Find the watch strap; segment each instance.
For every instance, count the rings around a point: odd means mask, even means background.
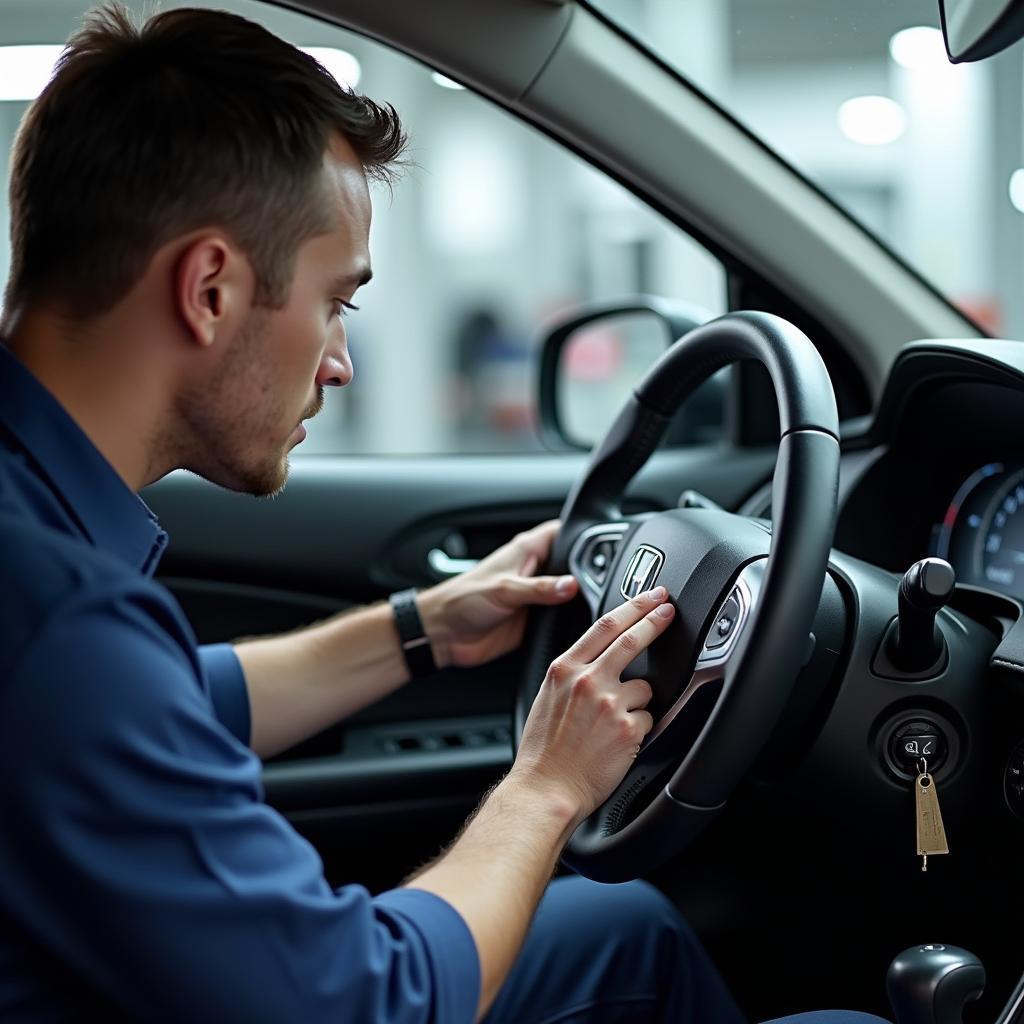
[[[389,602],[392,608],[404,658],[411,677],[415,679],[438,672],[429,639],[426,635],[416,603],[416,590],[411,588],[389,595]]]

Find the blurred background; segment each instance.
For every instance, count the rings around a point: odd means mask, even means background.
[[[376,190],[371,241],[375,280],[357,295],[347,325],[356,373],[354,385],[329,397],[300,451],[307,453],[394,454],[536,450],[533,354],[541,323],[581,301],[648,292],[686,301],[714,316],[725,310],[725,275],[716,259],[617,185],[465,89],[384,47],[295,13],[252,2],[210,3],[261,22],[294,44],[309,48],[338,78],[397,107],[412,135],[412,165],[392,193]],[[993,333],[1024,337],[1024,304],[1019,281],[1024,225],[1021,46],[979,66],[951,68],[944,58],[935,0],[598,0],[596,7],[635,33],[864,223]],[[66,0],[0,0],[0,181],[6,194],[6,156],[21,116],[46,79],[55,49],[72,32],[88,5]],[[617,397],[599,387],[620,365],[619,340],[612,334],[569,366],[613,414]],[[0,278],[8,272],[6,203],[0,210]]]

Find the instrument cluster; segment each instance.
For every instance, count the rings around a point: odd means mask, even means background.
[[[933,526],[931,553],[948,560],[954,567],[959,582],[990,588],[1024,600],[1024,458],[991,461],[980,465],[962,480],[951,497],[942,519]]]

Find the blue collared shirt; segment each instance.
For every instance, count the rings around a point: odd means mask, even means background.
[[[37,1022],[75,1019],[359,1024],[473,1021],[479,993],[479,967],[474,941],[458,912],[434,894],[403,888],[372,898],[361,886],[330,888],[315,850],[263,801],[260,762],[248,748],[249,706],[242,669],[230,645],[200,647],[172,596],[151,578],[168,538],[155,519],[47,389],[0,343],[0,996],[0,1020]]]

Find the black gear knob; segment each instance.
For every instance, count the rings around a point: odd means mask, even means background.
[[[985,970],[979,959],[967,950],[953,946],[932,944],[912,947],[902,952],[892,961],[887,976],[887,990],[897,1024],[961,1024],[964,1004],[981,996],[985,983]]]

